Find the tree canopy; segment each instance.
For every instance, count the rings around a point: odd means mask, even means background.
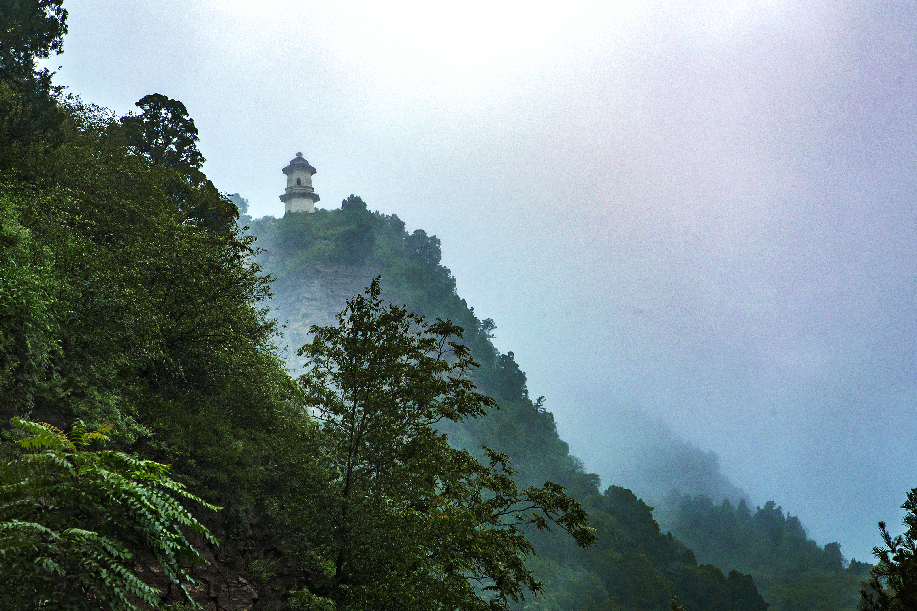
[[[56,141],[59,137],[60,118],[55,101],[59,91],[51,86],[52,72],[46,68],[40,70],[36,69],[36,61],[61,52],[66,28],[67,11],[62,7],[63,0],[13,0],[0,3],[0,171],[8,167],[23,155],[26,147],[41,141]]]
[[[867,576],[869,565],[855,560],[846,563],[836,542],[820,546],[808,537],[798,517],[788,515],[772,500],[752,510],[744,499],[736,505],[727,500],[717,503],[705,496],[673,495],[660,520],[680,539],[692,549],[700,562],[713,564],[726,571],[734,569],[752,574],[761,593],[770,604],[771,611],[836,611],[857,609],[860,585]]]
[[[187,216],[212,231],[230,231],[239,215],[236,205],[227,197],[220,194],[204,174],[201,169],[205,160],[197,147],[198,131],[184,104],[159,93],[145,95],[135,105],[143,111],[139,114],[130,113],[120,119],[120,125],[127,144],[131,151],[146,158],[162,171],[164,190]]]
[[[16,0],[4,2],[0,8],[0,79],[17,81],[34,79],[37,75],[44,79],[49,79],[49,74],[46,70],[38,75],[34,72],[36,59],[44,59],[61,52],[63,45],[63,37],[67,32],[67,10],[62,7],[63,0]]]
[[[157,93],[145,96],[135,104],[142,111],[139,115],[129,114],[121,119],[129,146],[138,153],[146,157],[155,164],[177,169],[190,170],[199,170],[205,160],[197,147],[198,131],[184,104]]]

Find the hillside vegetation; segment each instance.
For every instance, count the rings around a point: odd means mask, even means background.
[[[772,610],[857,609],[861,583],[868,578],[869,564],[845,561],[836,542],[821,547],[807,537],[798,518],[785,516],[773,501],[751,513],[743,492],[722,476],[716,455],[702,452],[639,414],[624,414],[620,436],[631,435],[626,456],[603,455],[600,461],[606,470],[633,482],[654,499],[660,521],[693,551],[659,532],[649,508],[629,491],[613,485],[598,497],[599,477],[588,473],[559,436],[543,397],[533,401],[526,390],[526,378],[510,354],[500,354],[489,340],[496,327],[492,320],[479,320],[472,309],[456,294],[454,277],[440,262],[440,241],[419,229],[409,233],[396,215],[373,214],[359,197],[350,196],[338,210],[245,220],[263,250],[256,259],[274,278],[273,312],[285,326],[285,337],[293,347],[309,341],[308,324],[331,319],[339,300],[381,275],[388,298],[430,318],[447,318],[473,331],[464,337],[480,367],[471,377],[479,388],[495,398],[501,408],[482,419],[443,427],[453,444],[474,451],[484,445],[508,453],[523,482],[538,483],[548,480],[561,483],[588,507],[594,524],[608,512],[622,520],[622,512],[643,521],[639,547],[626,556],[629,562],[640,556],[653,566],[672,558],[691,565],[696,561],[709,566],[686,571],[735,570],[751,575]],[[559,609],[586,608],[621,588],[626,579],[613,577],[619,569],[638,570],[632,565],[596,564],[595,552],[571,549],[569,545],[538,533],[532,538],[541,545],[533,566],[550,586],[546,598],[557,602]],[[716,504],[697,491],[722,495]],[[641,605],[637,598],[628,598],[626,605]],[[300,365],[288,350],[290,366]]]
[[[326,603],[343,608],[436,608],[445,599],[456,608],[500,608],[504,603],[595,608],[666,609],[673,594],[693,609],[763,609],[750,578],[697,565],[687,548],[659,532],[647,507],[622,488],[598,494],[595,477],[585,474],[557,437],[551,415],[526,397],[523,375],[509,355],[498,355],[487,338],[487,324],[478,322],[454,294],[452,278],[439,267],[435,239],[418,234],[406,241],[394,231],[407,256],[401,263],[417,283],[392,284],[431,319],[452,306],[476,355],[491,351],[477,378],[481,390],[496,397],[505,408],[478,420],[480,429],[514,442],[496,445],[511,458],[483,456],[462,468],[491,479],[478,496],[452,496],[452,504],[487,531],[502,532],[513,525],[483,515],[494,492],[510,500],[501,515],[521,515],[519,525],[559,523],[552,536],[530,527],[525,531],[542,553],[539,573],[558,578],[582,575],[584,587],[565,591],[549,588],[544,596],[512,602],[516,595],[539,587],[516,562],[527,558],[526,545],[458,539],[459,530],[441,534],[466,553],[456,558],[478,558],[482,589],[462,587],[454,578],[473,574],[466,564],[435,564],[420,578],[411,561],[434,549],[425,529],[387,529],[388,560],[405,569],[378,571],[379,564],[368,561],[379,548],[365,529],[349,529],[348,562],[340,564],[341,527],[325,513],[342,473],[326,459],[330,429],[309,416],[309,396],[285,371],[274,349],[274,328],[262,308],[269,286],[252,258],[251,240],[236,231],[236,210],[202,177],[136,151],[115,116],[77,101],[53,99],[53,132],[30,143],[8,142],[19,154],[5,157],[0,197],[3,299],[0,360],[5,413],[45,421],[65,430],[79,422],[89,430],[111,424],[111,447],[171,465],[172,474],[202,498],[224,509],[202,518],[223,542],[219,549],[205,551],[218,570],[197,573],[206,587],[188,587],[197,601],[213,608],[315,608]],[[438,510],[428,494],[401,506],[391,489],[378,498],[355,498],[347,507],[370,507],[376,524],[381,516],[408,525],[397,515]],[[549,472],[591,513],[599,547],[586,552],[562,531],[579,528],[578,505],[544,477]],[[360,209],[298,218],[298,222],[372,222],[379,217]],[[470,483],[453,458],[431,467],[436,487],[453,476]],[[526,427],[536,443],[524,443],[515,428]],[[436,598],[415,588],[439,582]],[[83,607],[97,608],[96,593],[88,590]],[[68,574],[58,576],[62,588],[76,587]],[[518,471],[518,486],[497,476]],[[434,283],[445,282],[445,304],[435,291]],[[399,437],[376,441],[377,452]],[[28,579],[4,582],[32,588]],[[171,104],[179,119],[186,120],[178,104]],[[558,571],[545,571],[553,562],[564,567]],[[343,230],[340,239],[357,239]]]

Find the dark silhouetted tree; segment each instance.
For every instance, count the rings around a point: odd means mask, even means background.
[[[205,160],[203,156],[197,148],[198,132],[183,103],[160,94],[148,94],[135,104],[143,111],[138,115],[131,113],[121,119],[129,146],[137,153],[146,157],[156,164],[179,170],[201,180],[203,176],[200,172],[194,173],[193,170],[200,170]]]
[[[240,212],[229,198],[221,195],[200,169],[205,160],[197,147],[198,132],[183,103],[158,93],[147,95],[135,104],[143,111],[139,114],[129,114],[120,120],[128,146],[133,152],[146,158],[156,166],[164,169],[163,189],[187,217],[197,222],[210,231],[219,232],[232,231]]]
[[[0,6],[0,79],[28,80],[37,79],[42,80],[49,79],[51,74],[46,70],[36,73],[35,65],[36,59],[45,59],[62,51],[63,37],[67,32],[66,20],[67,12],[62,6],[64,0],[6,0]]]
[[[893,537],[888,533],[885,522],[878,523],[885,547],[874,547],[874,553],[879,563],[870,571],[871,579],[861,592],[861,609],[865,611],[917,611],[917,488],[910,490],[902,507],[908,511],[903,521],[907,528],[904,535]]]
[[[36,61],[61,52],[66,26],[67,11],[61,7],[63,0],[4,0],[0,5],[0,170],[11,167],[21,155],[20,148],[41,140],[52,139],[61,125],[51,81],[53,74],[48,69],[36,70]]]
[[[367,212],[367,204],[359,197],[352,194],[349,197],[342,201],[342,210],[346,213],[357,213]]]

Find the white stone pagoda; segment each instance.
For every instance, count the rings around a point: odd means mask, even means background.
[[[310,165],[301,152],[297,152],[295,157],[282,171],[287,177],[287,185],[284,194],[280,196],[280,200],[285,203],[285,212],[304,212],[313,213],[315,209],[315,203],[319,201],[319,195],[315,193],[312,184],[312,175],[316,174],[316,169]]]

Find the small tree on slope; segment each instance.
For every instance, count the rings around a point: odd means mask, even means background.
[[[454,341],[461,337],[462,329],[442,319],[431,324],[399,307],[382,304],[378,277],[364,294],[350,299],[336,326],[310,328],[315,339],[299,351],[307,360],[307,373],[299,379],[308,403],[322,424],[322,451],[333,475],[309,522],[317,528],[316,544],[323,549],[329,564],[327,594],[340,609],[505,609],[527,591],[538,592],[541,587],[524,563],[533,550],[522,529],[529,524],[544,530],[552,522],[569,532],[581,546],[589,546],[595,538],[584,510],[557,485],[547,482],[540,488],[517,489],[508,457],[484,448],[485,465],[466,452],[452,448],[434,426],[443,419],[455,421],[481,416],[496,403],[476,390],[465,374],[475,365],[466,347]]]
[[[877,565],[870,571],[872,577],[861,592],[861,601],[860,608],[866,611],[917,611],[917,487],[908,493],[906,502],[901,506],[908,511],[903,521],[907,528],[905,534],[892,538],[883,522],[878,523],[885,546],[874,548],[874,554],[878,560]]]

